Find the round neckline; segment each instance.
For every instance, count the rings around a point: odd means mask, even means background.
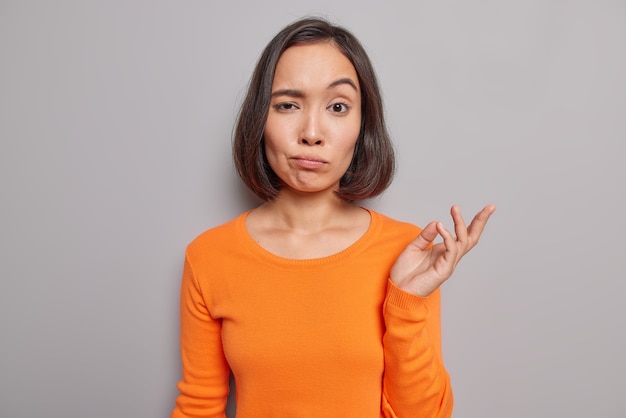
[[[324,257],[304,259],[295,259],[283,257],[273,253],[263,247],[251,237],[246,227],[246,219],[253,209],[243,213],[239,218],[237,228],[238,234],[243,242],[251,251],[256,256],[262,260],[275,266],[290,267],[312,267],[330,264],[338,262],[353,254],[362,250],[379,228],[380,220],[376,212],[364,207],[360,207],[369,213],[370,217],[370,223],[366,231],[353,243],[339,252]]]

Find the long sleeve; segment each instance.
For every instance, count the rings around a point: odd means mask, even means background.
[[[383,416],[389,418],[411,418],[415,417],[434,418],[448,418],[452,415],[453,399],[449,376],[443,365],[441,349],[439,303],[440,299],[438,290],[426,299],[402,291],[389,280],[386,300],[383,307],[383,314],[385,321],[385,333],[383,338],[384,354],[383,396],[382,403]]]
[[[181,292],[181,348],[183,375],[178,387],[181,392],[171,418],[224,418],[231,370],[237,383],[237,418],[275,417],[412,418],[449,417],[452,406],[451,389],[441,358],[438,292],[427,299],[410,295],[388,283],[389,272],[398,255],[419,233],[419,228],[372,212],[370,228],[357,242],[337,254],[317,259],[285,259],[268,252],[247,233],[244,214],[229,222],[202,233],[188,245]]]
[[[174,418],[225,418],[225,410],[229,388],[229,368],[223,352],[221,338],[221,321],[211,317],[200,285],[194,274],[193,268],[187,255],[184,268],[180,299],[180,311],[182,374],[182,379],[178,385],[180,394],[176,400],[176,406],[170,417]]]

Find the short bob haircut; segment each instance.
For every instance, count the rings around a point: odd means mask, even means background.
[[[394,150],[386,127],[381,95],[374,69],[366,52],[354,35],[344,28],[333,25],[321,18],[305,18],[294,22],[280,31],[265,48],[255,68],[249,84],[247,94],[242,105],[234,132],[233,145],[233,155],[236,168],[243,182],[259,197],[265,201],[273,200],[278,196],[282,182],[271,168],[265,155],[264,130],[268,114],[274,75],[277,64],[283,52],[290,47],[298,45],[331,42],[349,59],[356,71],[361,89],[361,127],[350,166],[341,179],[336,195],[345,201],[358,201],[376,196],[383,192],[390,184],[395,170]]]

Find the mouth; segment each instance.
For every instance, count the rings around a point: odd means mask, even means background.
[[[321,167],[327,163],[326,161],[318,157],[314,156],[300,155],[301,156],[296,156],[291,159],[299,166],[303,168],[310,169],[315,169]]]

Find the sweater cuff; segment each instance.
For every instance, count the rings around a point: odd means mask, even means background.
[[[427,297],[422,297],[402,290],[398,287],[389,279],[387,288],[386,303],[391,304],[408,311],[414,311],[418,310],[424,306],[427,300]]]

